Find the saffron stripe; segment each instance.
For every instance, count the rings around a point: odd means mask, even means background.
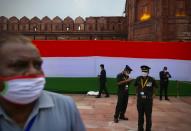
[[[117,41],[93,41],[89,40],[83,41],[75,41],[71,40],[67,41],[57,41],[53,40],[47,41],[34,40],[33,42],[39,49],[43,57],[77,57],[96,56],[117,57],[139,58],[161,59],[168,59],[187,60],[191,60],[191,43],[187,42],[139,42]]]

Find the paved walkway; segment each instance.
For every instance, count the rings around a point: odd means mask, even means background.
[[[136,100],[135,96],[130,96],[127,110],[126,115],[129,119],[128,121],[119,121],[119,123],[114,123],[113,121],[113,117],[115,109],[117,98],[117,96],[113,95],[111,97],[107,98],[101,97],[103,98],[95,98],[94,96],[78,95],[71,95],[75,101],[79,109],[84,122],[87,129],[87,131],[136,131],[137,129],[137,121],[138,119],[136,105]],[[166,100],[160,101],[159,102],[158,97],[154,98],[153,113],[152,117],[153,121],[152,131],[191,131],[191,97],[182,97],[180,98],[170,97],[170,101],[164,101]]]

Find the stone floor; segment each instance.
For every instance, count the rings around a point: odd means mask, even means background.
[[[78,108],[79,108],[81,115],[82,118],[88,131],[136,131],[137,129],[137,121],[138,119],[136,105],[136,97],[134,96],[130,96],[129,101],[128,107],[126,112],[126,116],[130,119],[127,121],[119,121],[119,123],[114,123],[113,121],[113,117],[115,109],[117,98],[117,96],[113,95],[111,97],[107,98],[101,97],[103,98],[96,98],[93,96],[80,95],[76,95],[70,94],[70,95],[76,102]],[[159,101],[157,96],[154,100],[152,119],[153,122],[152,131],[191,131],[191,97],[179,97],[181,98],[170,97],[170,101],[164,101],[166,100]]]

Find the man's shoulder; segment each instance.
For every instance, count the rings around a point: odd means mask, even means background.
[[[155,81],[155,78],[151,76],[148,76],[149,79],[153,81]]]
[[[60,99],[67,99],[71,97],[69,96],[68,96],[61,94],[53,92],[47,91],[44,90],[43,93],[50,96],[50,97],[54,97]]]
[[[53,101],[54,105],[56,104],[56,105],[60,104],[58,105],[70,105],[74,104],[73,100],[70,96],[66,96],[62,94],[51,92],[47,91],[43,91],[42,95],[46,96],[47,97]]]
[[[116,77],[117,79],[121,79],[123,76],[123,74],[122,73],[118,73]]]
[[[106,73],[106,70],[104,69],[100,72]]]
[[[122,73],[118,73],[117,76],[118,78],[118,76],[122,76],[123,74]]]
[[[138,76],[138,78],[137,76],[135,80],[139,80],[141,77],[142,76]]]

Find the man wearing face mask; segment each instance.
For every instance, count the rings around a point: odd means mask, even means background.
[[[85,131],[85,128],[80,116],[79,112],[73,100],[69,97],[45,91],[43,91],[45,83],[45,78],[44,74],[42,70],[42,60],[39,52],[37,48],[32,44],[30,40],[23,36],[16,34],[12,34],[8,33],[4,34],[2,33],[0,36],[0,94],[0,131],[64,131]]]
[[[167,68],[166,65],[163,69],[163,71],[160,71],[159,75],[160,77],[160,100],[162,100],[162,95],[164,90],[165,96],[165,100],[169,100],[168,95],[167,93],[168,89],[169,78],[171,78],[171,76],[169,72],[168,73]]]
[[[146,131],[151,131],[152,121],[152,112],[153,100],[153,96],[156,86],[157,88],[156,82],[153,78],[148,75],[150,67],[143,65],[142,67],[141,65],[142,75],[137,77],[135,81],[136,92],[137,96],[137,101],[138,119],[138,131],[144,131],[144,113],[146,117]]]
[[[132,70],[127,64],[125,68],[121,73],[120,72],[117,76],[118,93],[118,99],[115,112],[114,118],[114,122],[117,123],[118,123],[119,119],[124,120],[129,120],[127,119],[129,118],[125,117],[125,113],[127,108],[128,100],[129,95],[128,90],[129,85],[132,80],[133,79],[129,77],[129,73],[130,74]]]

